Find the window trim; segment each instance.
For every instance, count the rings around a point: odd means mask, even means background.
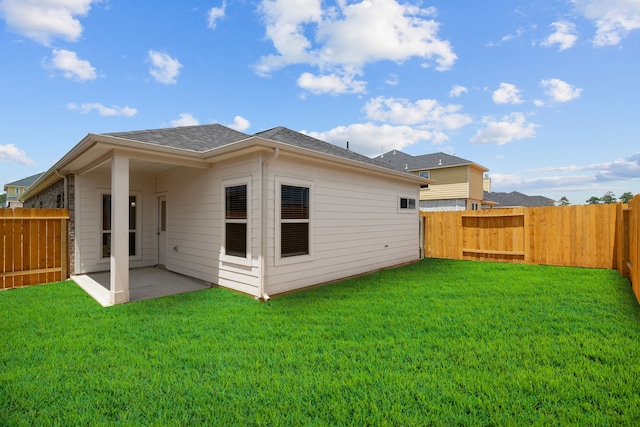
[[[398,194],[397,203],[397,209],[398,213],[409,214],[417,212],[419,209],[419,198],[414,195],[402,194]],[[402,207],[403,203],[403,199],[407,201],[407,207]],[[413,207],[411,207],[411,201],[413,201]]]
[[[252,240],[251,226],[252,222],[252,195],[251,176],[223,180],[221,187],[221,231],[220,254],[220,260],[226,263],[235,264],[245,266],[251,266],[252,252],[251,244]],[[246,252],[245,257],[242,257],[226,254],[226,226],[227,222],[226,213],[226,188],[229,187],[241,186],[246,184],[247,198],[247,219],[233,219],[228,221],[235,223],[242,223],[246,224]]]
[[[315,194],[314,187],[314,182],[295,178],[282,177],[275,176],[275,261],[275,265],[277,266],[294,264],[313,261],[315,258],[315,237],[314,226],[315,222],[314,201]],[[282,193],[282,185],[289,186],[309,188],[309,218],[305,220],[284,220],[284,223],[300,223],[305,222],[309,224],[308,230],[309,234],[309,253],[304,255],[291,256],[285,257],[281,257],[282,245],[281,237],[282,229]]]
[[[421,178],[431,179],[430,176],[430,171],[428,170],[424,171],[422,171],[418,172],[418,176],[423,177]],[[421,184],[421,189],[430,189],[430,184],[423,184],[422,186]],[[422,175],[425,174],[426,174],[426,176]]]
[[[135,235],[136,255],[129,256],[129,260],[135,261],[142,259],[142,216],[142,196],[141,192],[133,191],[129,191],[129,197],[136,196],[136,224]],[[98,230],[97,253],[98,263],[103,263],[110,262],[111,257],[102,257],[102,241],[105,230],[102,229],[102,202],[103,196],[107,195],[112,196],[112,193],[110,189],[104,189],[102,190],[98,190],[97,199],[97,205],[99,214],[99,218],[97,226]]]

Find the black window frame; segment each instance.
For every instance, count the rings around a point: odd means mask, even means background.
[[[280,259],[288,259],[303,256],[307,256],[311,255],[311,186],[280,183],[280,254]]]
[[[244,183],[225,184],[224,191],[225,208],[224,223],[225,230],[224,239],[224,255],[231,257],[246,259],[248,252],[248,201],[249,185]]]

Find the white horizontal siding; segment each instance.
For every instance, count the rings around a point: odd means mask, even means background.
[[[419,256],[419,233],[418,210],[408,213],[398,213],[398,196],[403,195],[418,198],[418,185],[385,178],[364,172],[340,167],[322,166],[298,159],[294,160],[282,156],[269,165],[269,178],[270,184],[275,178],[308,180],[313,183],[313,208],[311,228],[314,238],[312,259],[306,262],[280,264],[276,262],[275,243],[275,218],[270,217],[268,235],[269,248],[267,262],[268,266],[267,293],[274,294],[330,281],[416,260]],[[276,204],[274,185],[270,185],[268,194],[270,206]]]
[[[110,260],[102,258],[101,243],[102,210],[100,195],[104,192],[110,192],[111,184],[111,175],[109,170],[97,170],[76,177],[76,195],[79,208],[76,218],[76,274],[108,270],[110,266]],[[140,209],[140,220],[137,226],[137,230],[139,241],[139,254],[130,260],[130,268],[153,265],[156,259],[155,230],[155,184],[153,175],[137,174],[132,172],[130,176],[130,192],[138,195],[138,209]]]
[[[213,169],[199,169],[177,168],[157,177],[157,192],[167,195],[167,255],[166,266],[170,270],[253,295],[257,295],[259,280],[259,261],[257,257],[259,248],[259,226],[260,202],[259,198],[258,155],[252,155],[237,161],[230,161],[214,165]],[[249,266],[220,261],[222,246],[222,232],[224,209],[222,188],[224,180],[248,177],[251,184],[251,221],[249,225],[251,261]]]

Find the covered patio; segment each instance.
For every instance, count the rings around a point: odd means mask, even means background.
[[[143,268],[133,268],[129,270],[129,290],[130,302],[156,298],[207,289],[213,287],[210,283],[168,271],[159,267],[145,267]],[[108,271],[71,276],[72,280],[84,290],[100,304],[104,307],[115,305],[110,298],[110,275]]]

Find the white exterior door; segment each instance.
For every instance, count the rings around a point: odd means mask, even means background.
[[[167,230],[167,205],[166,196],[158,196],[158,229],[157,233],[158,237],[158,265],[162,266],[166,265],[166,256],[167,238],[166,234]]]

